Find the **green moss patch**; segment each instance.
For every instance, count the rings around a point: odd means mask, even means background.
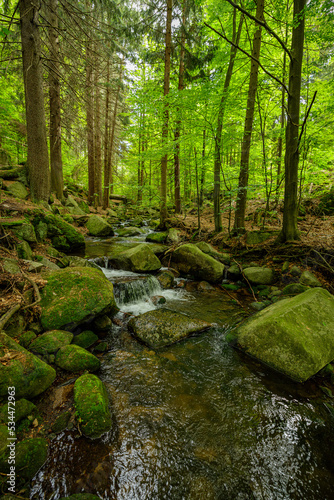
[[[58,350],[55,361],[56,365],[67,371],[74,372],[85,371],[83,370],[95,371],[100,368],[100,362],[98,358],[81,347],[76,345],[68,345]]]
[[[102,382],[95,375],[87,374],[78,378],[74,386],[74,401],[80,428],[85,435],[92,438],[97,438],[110,430],[112,424],[108,404],[109,406],[108,395],[106,389]]]

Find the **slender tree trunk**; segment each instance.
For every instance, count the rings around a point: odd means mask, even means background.
[[[237,233],[244,232],[245,230],[245,217],[247,196],[249,169],[249,160],[253,122],[255,103],[255,98],[257,90],[258,74],[258,64],[253,58],[251,61],[251,68],[246,113],[243,138],[242,144],[240,169],[238,191],[235,214],[234,229]],[[261,44],[261,26],[259,25],[256,30],[253,40],[252,56],[259,61]],[[256,18],[263,22],[264,0],[258,0],[256,14]]]
[[[174,187],[175,209],[175,213],[181,213],[181,202],[180,179],[180,144],[181,126],[182,128],[181,119],[181,111],[179,106],[176,111],[177,117],[174,136],[175,145],[174,164]],[[180,94],[184,88],[184,68],[185,46],[185,33],[186,11],[186,0],[183,0],[182,5],[182,18],[181,37],[180,56],[179,71],[179,75],[178,88]]]
[[[111,127],[108,156],[108,164],[107,171],[104,178],[104,205],[109,207],[109,197],[113,190],[113,184],[112,161],[112,156],[114,148],[115,138],[116,126],[118,107],[118,103],[120,94],[121,86],[122,74],[123,72],[122,67],[123,62],[122,60],[120,72],[119,76],[120,80],[117,87],[116,93],[113,113]]]
[[[300,99],[301,81],[303,53],[305,20],[304,11],[307,0],[294,0],[294,25],[292,33],[292,39],[291,50],[292,60],[290,61],[289,78],[289,87],[286,138],[285,167],[285,182],[284,201],[283,224],[282,230],[279,236],[280,241],[287,241],[299,239],[297,223],[298,201],[297,191],[298,185],[299,140]]]
[[[41,46],[39,28],[39,13],[40,3],[36,0],[20,0],[19,4],[21,36],[26,112],[28,150],[27,161],[29,170],[31,197],[33,201],[48,200],[50,185],[49,163],[45,113],[43,89],[43,74],[41,58]]]
[[[86,114],[87,136],[88,165],[88,200],[90,204],[94,203],[95,184],[94,163],[94,125],[93,102],[92,66],[91,64],[92,58],[90,43],[88,40],[86,48]]]
[[[169,105],[166,97],[169,93],[170,83],[170,68],[171,46],[171,35],[172,13],[173,0],[166,0],[167,11],[166,22],[165,47],[165,58],[164,81],[164,95],[165,99],[164,106],[164,112],[162,132],[162,144],[164,149],[167,149],[169,118]],[[164,228],[166,224],[167,214],[167,171],[168,155],[166,150],[161,160],[161,191],[160,214],[160,227]]]
[[[107,66],[106,87],[105,113],[105,119],[104,142],[104,175],[103,198],[103,209],[107,209],[109,206],[109,192],[106,193],[106,181],[109,181],[108,172],[108,165],[109,145],[110,147],[109,140],[110,137],[109,132],[109,126],[110,120],[109,116],[110,106],[110,59],[108,58]]]
[[[206,170],[205,165],[206,145],[206,126],[203,130],[202,147],[201,169],[200,184],[200,192],[199,201],[200,207],[202,207],[204,199],[204,190],[205,178]],[[206,117],[206,112],[205,115]]]
[[[62,161],[61,138],[61,114],[60,91],[60,78],[59,49],[58,24],[57,10],[58,8],[58,0],[49,0],[49,17],[50,27],[49,31],[50,47],[49,94],[50,104],[50,153],[51,175],[51,191],[56,193],[57,198],[61,199],[63,195],[63,170]]]
[[[137,182],[138,186],[137,193],[137,204],[140,205],[142,201],[142,188],[141,181],[142,177],[141,170],[142,160],[141,162],[142,144],[142,138],[141,125],[140,125],[138,141],[138,157],[137,178]],[[140,118],[139,121],[141,122]]]
[[[222,224],[220,208],[221,178],[220,180],[221,157],[222,151],[222,137],[223,121],[228,91],[233,72],[234,63],[237,51],[235,46],[231,45],[229,64],[225,78],[223,92],[219,106],[216,133],[215,142],[214,165],[214,193],[213,197],[214,203],[214,211],[215,231],[219,233],[222,229]],[[237,45],[239,44],[243,21],[243,16],[241,15],[237,32],[236,30],[236,18],[237,12],[234,8],[233,19],[233,37],[232,41]]]
[[[96,66],[95,71],[94,85],[95,89],[95,108],[94,131],[94,163],[95,185],[95,195],[94,206],[97,207],[102,205],[102,168],[101,145],[101,127],[100,104],[100,98],[99,75],[99,69],[100,67],[98,59],[94,61]]]

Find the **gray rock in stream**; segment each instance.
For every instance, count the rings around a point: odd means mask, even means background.
[[[211,324],[201,320],[188,317],[184,314],[178,313],[167,309],[161,308],[162,309],[153,310],[131,319],[128,325],[130,329],[136,337],[147,345],[153,348],[159,348],[170,345],[183,339],[194,333],[200,332],[211,327]]]

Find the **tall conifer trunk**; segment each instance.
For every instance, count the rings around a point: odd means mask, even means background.
[[[57,10],[58,8],[58,0],[49,0],[49,17],[50,27],[49,31],[50,47],[50,54],[49,87],[50,109],[50,153],[51,175],[51,191],[55,193],[58,199],[61,199],[63,195],[63,170],[62,161],[61,138],[61,113],[60,90],[60,78],[59,49],[58,24]]]
[[[39,28],[39,16],[40,2],[36,0],[20,0],[19,4],[21,37],[25,94],[28,151],[27,160],[29,171],[31,197],[33,201],[48,200],[50,185],[49,163],[45,113],[43,89],[43,78],[41,56],[41,46]]]
[[[169,114],[169,106],[166,97],[169,93],[170,83],[170,68],[171,46],[171,35],[172,13],[173,0],[166,0],[167,11],[166,22],[165,47],[165,57],[164,80],[164,95],[165,99],[164,104],[164,111],[162,133],[162,145],[165,150],[167,148],[168,136]],[[164,228],[166,223],[167,215],[167,171],[168,155],[166,150],[161,160],[161,191],[160,214],[160,227]]]
[[[245,231],[245,217],[247,197],[249,170],[249,160],[253,122],[258,78],[258,71],[259,65],[254,59],[259,60],[261,44],[261,26],[258,24],[253,40],[252,56],[250,77],[246,112],[244,130],[241,152],[240,172],[239,177],[238,194],[236,204],[234,227],[234,230],[238,233]],[[264,0],[258,0],[256,14],[256,18],[263,22]]]

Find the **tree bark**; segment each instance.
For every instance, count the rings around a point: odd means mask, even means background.
[[[61,142],[61,113],[60,90],[60,78],[59,49],[58,24],[57,10],[58,8],[58,0],[49,0],[49,18],[50,26],[49,30],[50,48],[49,92],[50,106],[50,153],[51,175],[51,191],[55,193],[58,199],[62,199],[63,193],[63,172]]]
[[[94,206],[97,207],[102,205],[102,171],[101,142],[101,127],[100,104],[99,72],[100,66],[99,61],[95,55],[95,74],[94,78],[95,96],[95,107],[94,130],[94,163],[95,185],[95,193]],[[95,51],[97,53],[97,46]]]
[[[108,157],[110,144],[109,143],[109,123],[110,123],[109,119],[110,97],[110,86],[109,82],[110,78],[110,58],[108,58],[107,64],[106,87],[105,113],[105,120],[104,143],[104,178],[103,201],[103,209],[107,209],[109,206],[109,190],[106,194],[106,186],[109,186],[109,180]]]
[[[48,200],[50,187],[50,179],[46,124],[45,113],[43,89],[43,74],[41,56],[41,46],[38,17],[39,17],[40,2],[36,0],[19,0],[21,38],[25,95],[28,151],[27,160],[29,171],[31,197],[33,201]]]
[[[92,59],[90,43],[88,40],[86,47],[86,115],[87,137],[88,170],[88,202],[93,205],[94,201],[95,185],[94,164],[94,126],[93,103],[93,96],[92,73],[92,64],[91,66]]]
[[[175,213],[181,213],[181,202],[180,179],[180,144],[181,126],[182,128],[181,119],[181,111],[179,105],[176,111],[177,117],[175,128],[174,139],[175,143],[174,166],[174,187],[175,209]],[[181,38],[180,56],[179,71],[179,79],[178,83],[179,97],[181,92],[184,88],[184,69],[185,47],[185,33],[186,11],[186,0],[183,0],[182,5],[182,15]]]
[[[253,40],[252,56],[250,77],[245,122],[241,153],[240,172],[239,177],[238,194],[236,204],[234,227],[235,232],[240,233],[245,231],[245,215],[246,210],[249,168],[249,160],[251,141],[255,104],[255,98],[257,90],[258,74],[258,70],[259,66],[256,60],[259,60],[261,44],[261,25],[258,25]],[[263,22],[264,0],[258,0],[256,14],[256,18]]]
[[[165,96],[162,135],[162,145],[165,151],[167,147],[168,137],[169,115],[169,105],[166,97],[169,93],[170,83],[170,68],[171,46],[171,35],[172,13],[173,0],[166,0],[167,9],[165,43],[165,56],[164,79],[164,98]],[[166,224],[167,214],[167,170],[168,156],[167,150],[161,160],[161,190],[160,213],[160,227],[164,228]]]
[[[221,179],[220,178],[221,159],[222,149],[222,135],[223,121],[228,91],[233,72],[234,63],[237,51],[237,48],[231,44],[229,64],[225,78],[223,92],[220,102],[219,107],[216,132],[215,141],[214,166],[214,193],[213,197],[214,203],[214,211],[215,231],[219,233],[222,229],[222,224],[220,208]],[[239,44],[243,21],[243,15],[241,15],[237,32],[236,30],[236,9],[234,9],[233,18],[233,36],[232,40],[235,45]]]
[[[300,97],[303,54],[305,21],[304,14],[306,0],[294,0],[294,22],[292,34],[291,50],[292,58],[290,62],[289,75],[289,87],[286,138],[285,167],[285,181],[284,202],[283,223],[282,230],[279,236],[279,240],[283,242],[297,240],[299,236],[297,224],[298,206],[298,197],[297,193],[298,183],[299,142]]]

